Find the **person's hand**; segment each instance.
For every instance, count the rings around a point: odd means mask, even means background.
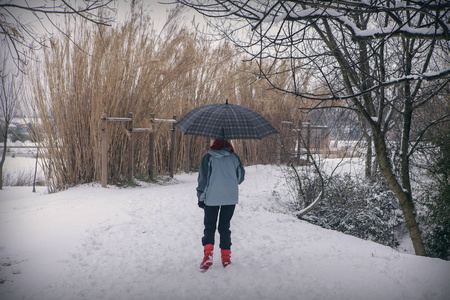
[[[203,209],[204,209],[205,205],[205,202],[203,201],[198,201],[198,206]]]

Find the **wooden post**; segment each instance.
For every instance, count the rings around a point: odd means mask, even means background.
[[[175,148],[176,136],[175,125],[176,123],[174,121],[171,131],[172,131],[171,142],[170,161],[169,169],[170,177],[173,178],[174,178],[175,160]],[[176,122],[176,116],[173,116],[173,118]]]
[[[151,114],[151,129],[149,132],[149,153],[148,162],[149,160],[148,171],[149,179],[152,180],[154,179],[154,148],[155,132],[155,128],[154,119],[155,115],[153,114]]]
[[[310,148],[311,144],[311,120],[308,120],[307,131],[307,150],[308,150],[310,154],[311,152],[311,146]],[[310,159],[309,154],[307,157],[307,160],[309,163]]]
[[[101,164],[101,181],[102,187],[106,188],[107,186],[107,174],[108,148],[108,144],[107,123],[107,114],[103,112],[102,117],[102,125],[101,129],[102,133],[101,134],[102,138],[101,151],[101,155],[102,159]]]
[[[133,136],[133,126],[134,128],[133,114],[131,111],[129,114],[129,118],[131,118],[129,129],[128,128],[129,132],[129,159],[128,161],[129,165],[128,172],[129,178],[127,178],[131,181],[133,180],[134,172],[134,157]]]
[[[279,166],[281,165],[281,134],[279,133],[277,134],[276,149],[276,165]],[[281,132],[281,119],[278,119],[278,127]]]
[[[184,136],[185,142],[185,165],[184,170],[185,168],[185,173],[189,173],[190,171],[190,147],[189,136],[187,135]]]
[[[297,165],[300,165],[301,147],[301,136],[302,122],[299,118],[298,124],[297,135]]]
[[[326,158],[327,157],[328,143],[329,145],[328,136],[325,128],[322,128],[321,131],[321,143],[320,141],[321,147],[321,152],[322,158]]]
[[[37,149],[36,156],[35,167],[33,183],[33,188],[32,192],[35,193],[36,191],[36,182],[37,168],[38,162],[39,146]]]

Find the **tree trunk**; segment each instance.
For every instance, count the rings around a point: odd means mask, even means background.
[[[367,148],[365,160],[365,177],[366,179],[370,179],[372,176],[372,139],[370,135],[365,133],[364,135],[366,140],[367,146]]]
[[[407,227],[409,231],[412,242],[416,255],[427,256],[425,248],[416,218],[414,205],[411,194],[407,190],[403,189],[397,180],[393,172],[392,167],[387,154],[385,140],[384,142],[383,134],[379,131],[373,130],[374,134],[374,140],[376,153],[380,164],[380,168],[390,187],[393,191],[399,201],[399,203],[404,215]]]
[[[366,142],[365,166],[365,178],[369,180],[372,176],[372,156],[373,152],[372,141],[372,137],[370,132],[370,128],[367,122],[361,114],[358,114],[358,117],[359,121],[362,131],[363,137]]]
[[[2,159],[2,161],[0,163],[0,190],[4,189],[3,188],[3,171],[4,159]]]
[[[6,133],[4,137],[3,150],[2,157],[0,163],[0,190],[3,189],[3,168],[6,157],[7,143],[7,138],[8,126],[7,125],[5,129],[5,133]]]

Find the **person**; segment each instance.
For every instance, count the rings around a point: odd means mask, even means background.
[[[228,141],[214,140],[209,151],[204,155],[199,169],[197,193],[198,201],[198,206],[204,210],[204,234],[202,238],[202,244],[204,248],[204,257],[200,267],[201,272],[209,269],[213,263],[213,253],[215,241],[215,235],[217,220],[219,216],[217,229],[220,235],[220,239],[221,259],[223,267],[227,267],[231,263],[230,259],[231,253],[231,239],[230,222],[235,210],[235,206],[238,202],[238,185],[244,181],[245,171],[239,157],[234,151],[232,144]]]

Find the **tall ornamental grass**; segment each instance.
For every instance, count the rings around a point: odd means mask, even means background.
[[[103,112],[112,117],[127,117],[133,111],[135,127],[146,128],[151,126],[150,115],[163,119],[180,118],[195,107],[212,103],[228,102],[246,106],[259,112],[276,126],[282,118],[298,119],[298,102],[291,96],[278,93],[270,88],[266,81],[258,80],[256,64],[248,61],[229,44],[212,45],[204,41],[194,32],[176,23],[176,11],[168,21],[162,32],[156,32],[151,19],[135,12],[126,23],[108,28],[95,26],[85,22],[73,23],[66,21],[67,34],[53,38],[31,69],[31,93],[29,105],[30,114],[39,117],[41,121],[35,124],[39,137],[39,155],[44,158],[45,177],[51,193],[74,185],[99,181],[101,176],[101,117]],[[127,177],[128,168],[129,134],[126,123],[108,122],[108,183],[116,183]],[[260,141],[234,141],[235,147],[245,164],[274,163],[276,159],[276,135]],[[154,161],[156,172],[167,174],[169,162],[171,124],[156,124]],[[148,174],[148,135],[140,133],[134,137],[134,150],[135,174]],[[196,169],[211,140],[204,137],[189,136],[189,154],[192,170]],[[186,155],[184,136],[177,130],[176,145],[176,171],[183,169]],[[274,80],[288,82],[285,74],[281,72]]]

